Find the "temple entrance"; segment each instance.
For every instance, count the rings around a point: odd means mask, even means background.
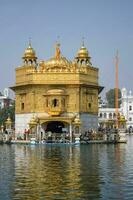
[[[72,142],[72,124],[68,122],[62,121],[64,122],[60,121],[47,121],[41,124],[41,140],[45,141],[47,143],[67,143]]]
[[[48,123],[47,126],[47,127],[45,131],[47,132],[58,133],[62,133],[63,131],[62,130],[64,127],[64,123],[59,121],[52,121]]]

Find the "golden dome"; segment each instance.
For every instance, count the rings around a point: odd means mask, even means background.
[[[74,118],[74,124],[80,125],[81,123],[79,116],[76,116],[75,120]]]
[[[27,49],[25,50],[23,58],[37,58],[36,55],[36,53],[34,49],[32,47],[30,42],[29,45]]]
[[[33,126],[37,124],[37,122],[34,116],[33,116],[30,121],[29,124],[31,126]]]
[[[87,48],[84,46],[82,46],[78,52],[77,57],[84,58],[89,57]]]
[[[78,52],[76,57],[75,57],[77,61],[77,62],[82,64],[83,63],[87,65],[91,65],[90,66],[92,65],[90,60],[91,58],[89,55],[87,48],[84,46],[84,42],[83,42],[81,47]]]
[[[46,67],[47,69],[52,68],[56,68],[54,67],[58,68],[62,68],[60,69],[65,68],[69,69],[71,65],[71,62],[66,59],[65,57],[61,56],[60,45],[61,44],[56,44],[55,55],[54,57],[53,57],[49,60],[45,62]]]
[[[72,63],[65,58],[66,57],[61,57],[57,59],[58,58],[54,57],[49,60],[45,62],[45,64],[48,68],[51,67],[49,68],[57,67],[61,68],[60,67],[64,68],[65,66],[65,68],[68,67],[69,68],[71,64]]]
[[[11,124],[12,122],[10,117],[8,115],[8,117],[5,123],[7,124]]]

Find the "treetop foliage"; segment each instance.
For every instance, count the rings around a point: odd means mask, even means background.
[[[110,89],[107,93],[106,91],[106,97],[108,104],[107,106],[110,108],[115,108],[115,87],[114,89]],[[118,89],[118,105],[120,108],[121,100],[121,91],[122,90]]]

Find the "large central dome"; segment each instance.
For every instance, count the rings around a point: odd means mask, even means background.
[[[56,57],[54,57],[47,61],[45,63],[47,67],[51,67],[51,68],[55,67],[59,67],[60,69],[60,67],[64,68],[68,67],[66,68],[70,68],[71,62],[66,59],[66,58],[61,56],[58,60]]]
[[[55,56],[53,57],[49,60],[45,62],[46,67],[47,69],[50,68],[59,68],[64,69],[62,68],[66,69],[64,68],[69,69],[70,69],[71,65],[71,61],[69,61],[64,57],[62,56],[60,51],[59,44],[58,45],[57,43],[56,48]]]

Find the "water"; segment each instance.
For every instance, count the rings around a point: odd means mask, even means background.
[[[75,146],[73,145],[43,145],[37,146],[31,145],[0,145],[0,200],[72,200],[96,200],[101,199],[106,200],[111,199],[118,200],[133,199],[133,136],[129,136],[127,144],[108,144],[110,145],[102,144],[95,144]]]

